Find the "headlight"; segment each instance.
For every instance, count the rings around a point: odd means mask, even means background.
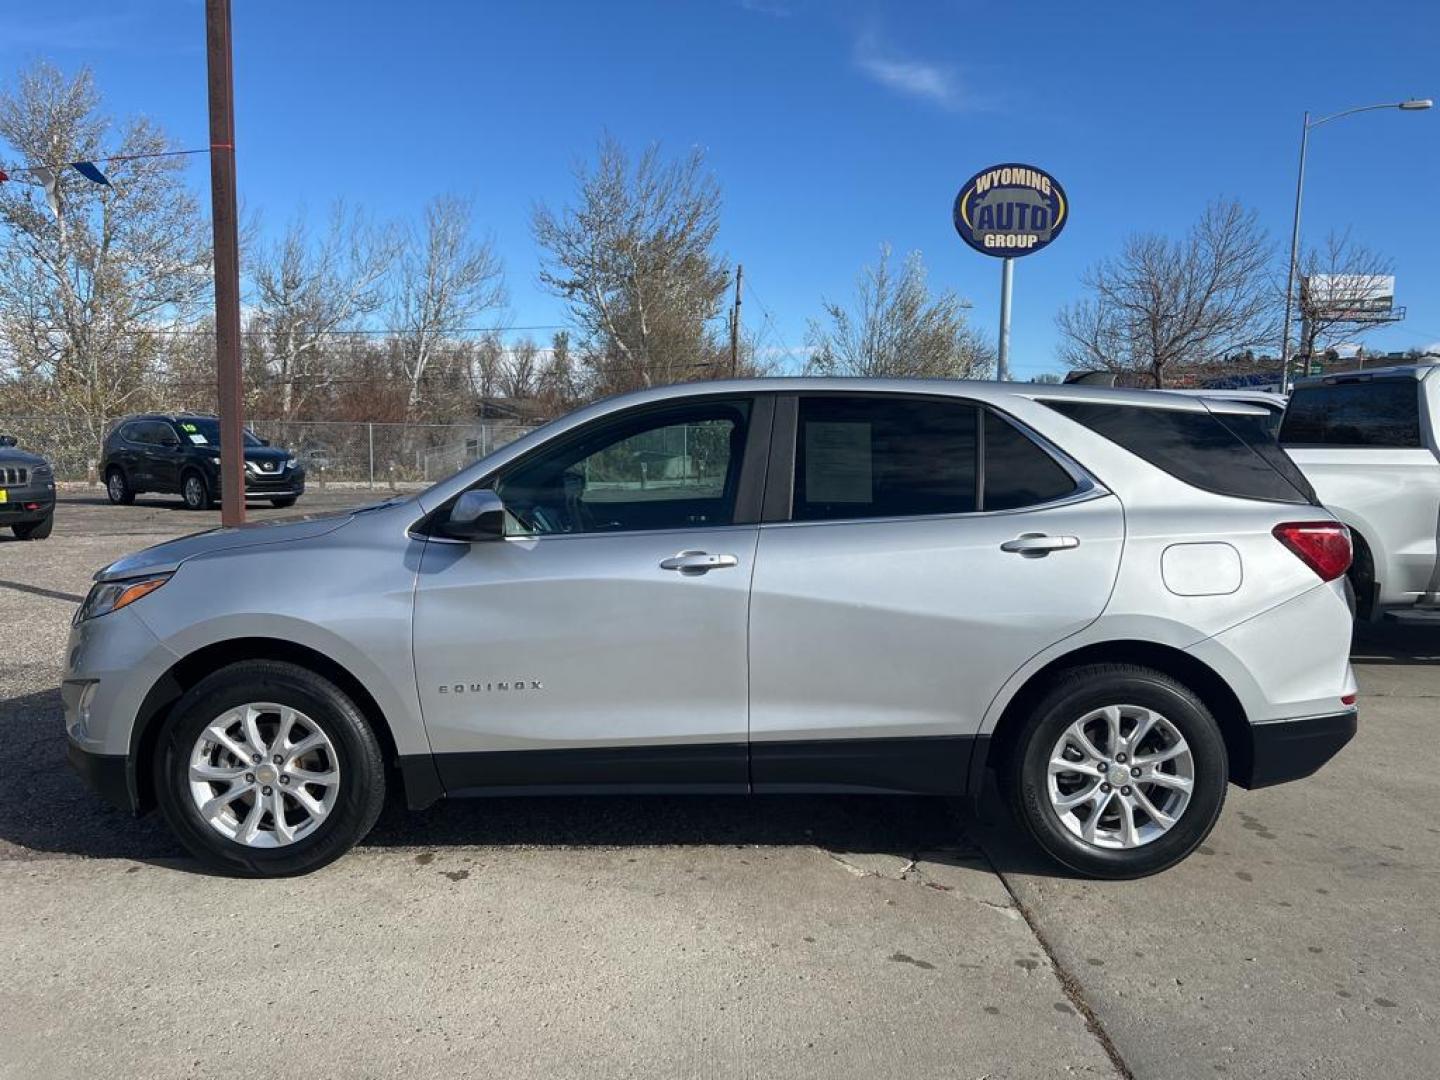
[[[33,468],[30,473],[30,477],[32,481],[40,481],[45,482],[51,480],[53,476],[52,468],[48,465],[40,465]]]
[[[168,572],[145,577],[95,583],[74,617],[75,624],[107,614],[129,605],[159,588],[169,580],[172,574]]]
[[[294,468],[297,464],[297,459],[294,454],[290,454],[286,460],[286,468]]]

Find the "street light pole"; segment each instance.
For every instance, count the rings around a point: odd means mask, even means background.
[[[1404,111],[1421,111],[1430,109],[1434,102],[1430,99],[1408,99],[1403,101],[1355,107],[1322,117],[1312,122],[1308,110],[1303,115],[1301,140],[1286,291],[1282,346],[1282,391],[1289,392],[1291,379],[1291,336],[1298,265],[1302,201],[1309,131],[1313,128],[1356,113],[1387,109],[1398,109]]]

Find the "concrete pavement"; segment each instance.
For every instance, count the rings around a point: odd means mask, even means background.
[[[443,805],[414,816],[392,806],[358,852],[314,876],[286,882],[237,882],[200,874],[153,818],[137,822],[102,806],[64,766],[57,683],[67,620],[93,569],[126,551],[212,522],[158,503],[119,509],[66,497],[51,541],[0,545],[0,961],[0,1076],[193,1076],[255,1071],[320,1076],[846,1076],[1433,1077],[1440,1069],[1440,899],[1440,786],[1433,767],[1440,639],[1370,632],[1356,646],[1363,693],[1361,736],[1315,779],[1251,794],[1232,788],[1222,822],[1202,852],[1175,870],[1137,883],[1074,880],[1039,859],[991,807],[979,823],[939,800],[861,797],[500,799]],[[359,496],[332,492],[300,509]]]

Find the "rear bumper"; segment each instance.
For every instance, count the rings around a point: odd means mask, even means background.
[[[68,744],[67,754],[70,765],[91,788],[108,802],[120,809],[131,813],[135,812],[136,803],[132,787],[132,776],[128,755],[110,755],[91,752],[71,740]]]
[[[1250,725],[1249,761],[1233,762],[1232,779],[1244,788],[1259,788],[1311,776],[1352,739],[1357,732],[1358,712],[1353,708],[1344,711],[1254,724]]]

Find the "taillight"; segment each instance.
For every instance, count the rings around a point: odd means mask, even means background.
[[[1352,559],[1352,549],[1349,529],[1341,523],[1333,521],[1285,523],[1273,527],[1273,535],[1297,556],[1324,581],[1331,581],[1343,575],[1349,567]]]

